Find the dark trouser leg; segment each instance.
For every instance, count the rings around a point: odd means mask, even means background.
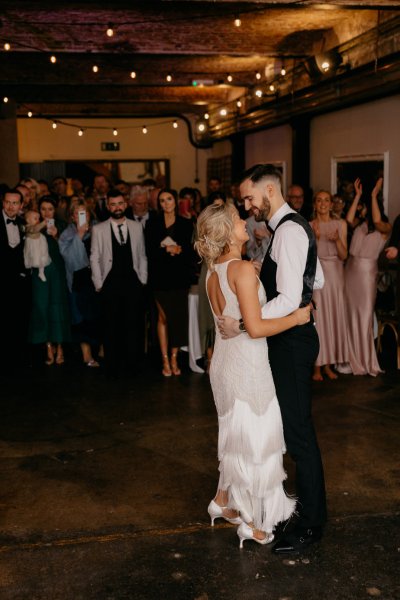
[[[119,363],[121,359],[121,352],[120,348],[121,342],[121,331],[124,326],[124,320],[121,311],[121,305],[120,290],[114,286],[110,285],[106,282],[101,292],[101,298],[103,337],[105,366],[108,374],[115,377],[119,371]]]
[[[269,340],[269,348],[270,362],[282,415],[285,440],[288,452],[296,464],[296,493],[298,498],[299,526],[305,528],[322,526],[327,519],[324,477],[322,463],[311,415],[311,372],[319,349],[318,338],[314,327],[312,324],[292,330]]]
[[[102,313],[104,344],[105,363],[107,371],[110,375],[115,376],[126,366],[129,370],[135,368],[139,355],[143,350],[144,319],[142,290],[140,284],[135,280],[131,281],[125,280],[106,280],[101,293],[102,299]]]
[[[31,299],[31,279],[27,277],[16,277],[5,282],[6,290],[2,292],[0,299],[0,311],[3,316],[0,343],[0,373],[7,375],[14,371],[17,371],[28,363],[28,346],[27,339],[32,300]]]
[[[129,371],[137,371],[139,361],[143,359],[144,351],[144,313],[143,290],[139,283],[134,282],[126,288],[124,300],[125,308],[125,318],[124,341],[126,365]]]

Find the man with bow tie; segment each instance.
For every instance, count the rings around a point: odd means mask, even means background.
[[[31,308],[31,283],[29,272],[25,269],[23,251],[24,244],[23,227],[23,220],[18,216],[22,206],[23,200],[21,192],[15,189],[5,192],[2,204],[2,215],[0,219],[0,267],[2,286],[2,291],[0,295],[0,309],[2,316],[2,329],[0,349],[0,368],[3,373],[9,373],[20,366],[26,356],[27,344],[27,333]]]

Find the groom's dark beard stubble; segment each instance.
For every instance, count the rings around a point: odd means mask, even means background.
[[[258,213],[255,217],[256,222],[267,221],[271,210],[271,206],[267,196],[262,196],[263,204],[259,209]]]

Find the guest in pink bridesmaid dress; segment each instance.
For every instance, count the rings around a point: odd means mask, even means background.
[[[378,256],[383,249],[391,231],[391,226],[384,214],[382,202],[377,198],[382,187],[383,179],[379,178],[372,192],[371,201],[362,211],[363,222],[355,228],[350,247],[350,256],[345,269],[345,290],[347,314],[349,332],[350,367],[355,375],[367,374],[375,376],[382,372],[379,365],[374,344],[373,325],[373,314],[377,290]],[[362,194],[362,187],[360,179],[356,179],[355,184],[356,195],[346,217],[347,222],[351,225],[355,219],[357,207]]]
[[[336,379],[337,375],[331,368],[332,364],[349,362],[349,353],[346,315],[344,293],[344,261],[347,257],[347,223],[342,219],[332,217],[333,204],[331,194],[325,190],[321,190],[314,196],[314,211],[315,217],[311,224],[317,240],[317,250],[324,274],[325,282],[323,289],[314,291],[313,297],[316,304],[315,323],[318,332],[320,343],[320,349],[315,365],[313,379],[321,382],[324,373],[329,379]]]

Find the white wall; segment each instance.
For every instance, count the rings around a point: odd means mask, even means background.
[[[215,143],[214,144],[212,149],[210,152],[210,157],[217,158],[221,158],[226,156],[230,156],[232,153],[232,145],[230,141],[231,140],[223,140],[223,141]]]
[[[198,163],[200,183],[196,185],[194,181],[196,175],[195,162],[196,149],[189,142],[186,123],[178,120],[179,129],[172,128],[172,122],[167,124],[158,124],[167,119],[120,119],[108,120],[79,119],[63,120],[66,122],[78,124],[83,127],[96,126],[110,127],[110,130],[86,130],[82,138],[77,135],[78,129],[59,125],[54,131],[49,121],[42,119],[18,119],[19,162],[39,162],[47,160],[91,160],[146,159],[157,158],[170,160],[171,185],[179,190],[182,186],[192,185],[200,188],[205,194],[207,184],[206,179],[206,159],[214,155],[212,150],[198,150]],[[106,141],[120,142],[120,152],[101,152],[100,143]],[[148,132],[145,136],[141,130],[145,121]],[[112,133],[112,127],[118,128],[118,136],[114,137]],[[125,128],[133,126],[137,128]]]
[[[391,223],[400,211],[400,187],[399,182],[400,160],[400,95],[399,95],[327,114],[313,119],[311,123],[311,186],[314,190],[321,189],[331,189],[331,157],[389,153],[388,209]]]
[[[286,166],[286,185],[290,185],[292,174],[292,129],[290,125],[285,125],[263,131],[247,135],[245,141],[245,163],[247,168],[259,163],[283,162]]]

